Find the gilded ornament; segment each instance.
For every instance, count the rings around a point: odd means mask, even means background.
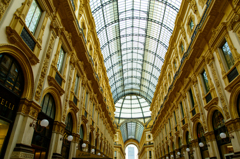
[[[39,101],[43,85],[43,84],[46,74],[49,62],[51,53],[52,53],[53,46],[55,39],[52,33],[50,39],[50,40],[47,51],[45,59],[44,59],[42,71],[41,70],[40,76],[37,87],[35,95],[35,100],[38,101]]]

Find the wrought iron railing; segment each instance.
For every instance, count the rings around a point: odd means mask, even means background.
[[[28,32],[25,27],[24,27],[22,31],[20,36],[21,36],[23,40],[28,46],[32,51],[34,50],[36,43],[29,33]]]

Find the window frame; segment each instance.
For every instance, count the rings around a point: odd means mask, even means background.
[[[76,73],[76,76],[74,88],[74,95],[77,96],[78,92],[79,83],[80,79],[80,75],[79,77],[78,73]],[[77,78],[78,76],[78,80]],[[77,82],[77,86],[76,84]],[[76,90],[75,91],[75,89],[76,89]]]
[[[42,26],[43,20],[45,16],[46,12],[46,8],[45,10],[44,6],[41,1],[37,0],[33,0],[31,3],[26,16],[24,20],[25,21],[25,25],[29,32],[35,37],[37,37],[40,31],[40,27]],[[35,1],[37,5],[40,9],[41,13],[37,23],[36,24],[34,32],[31,31],[29,27],[31,24],[31,23],[30,21],[29,26],[27,25],[26,20],[27,17],[30,9],[34,1]],[[31,20],[32,21],[33,16],[34,16],[34,13],[32,17]]]
[[[220,57],[222,61],[225,61],[223,63],[225,71],[229,71],[230,70],[234,67],[235,63],[235,60],[233,56],[232,52],[226,39],[224,38],[222,42],[219,46],[218,49],[220,53]],[[230,67],[228,64],[226,57],[222,48],[226,43],[227,45],[228,46],[232,56],[233,60],[233,65]]]
[[[59,54],[57,64],[56,68],[57,66],[57,71],[62,75],[64,71],[64,66],[65,66],[67,51],[66,53],[65,49],[63,45],[60,47]],[[58,68],[59,58],[60,60],[61,49],[63,51],[64,55],[62,60],[62,64],[60,70]]]
[[[210,92],[209,78],[208,80],[207,74],[205,69],[204,68],[201,74],[202,82],[204,86],[205,95],[206,94]],[[208,89],[207,86],[203,73],[204,75],[204,71],[206,75],[206,79],[208,83]]]

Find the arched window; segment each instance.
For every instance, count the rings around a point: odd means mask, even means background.
[[[228,131],[225,125],[224,117],[223,116],[221,112],[217,110],[215,110],[212,117],[212,123],[214,131],[215,137],[217,141],[218,146],[221,157],[222,157],[222,159],[225,154],[233,152],[233,150],[230,138],[229,137]],[[225,133],[227,137],[225,139],[221,139],[220,134],[221,133]]]
[[[66,125],[64,134],[63,139],[62,150],[61,154],[62,152],[62,156],[64,159],[68,159],[69,157],[70,146],[71,142],[70,143],[67,139],[68,136],[72,134],[73,123],[72,116],[69,112],[68,114],[65,122]]]
[[[204,128],[203,130],[202,124],[198,123],[197,126],[197,131],[198,143],[202,142],[204,145],[204,147],[200,147],[201,154],[202,158],[208,158],[209,156],[207,144],[204,134]]]
[[[42,107],[41,111],[38,115],[38,117],[36,125],[36,129],[34,132],[34,134],[32,140],[32,146],[34,149],[34,159],[45,159],[47,158],[48,150],[50,143],[52,132],[53,124],[55,116],[55,105],[54,100],[51,94],[46,94],[43,99],[41,103],[41,107]],[[43,129],[40,125],[41,120],[44,120],[42,119],[46,119],[50,122],[49,123],[48,127],[44,128]]]
[[[19,102],[23,91],[24,85],[24,80],[22,70],[18,62],[11,56],[7,54],[0,54],[0,101],[1,99],[0,106],[0,134],[1,138],[0,143],[0,158],[3,158],[8,142],[14,122],[18,108]]]

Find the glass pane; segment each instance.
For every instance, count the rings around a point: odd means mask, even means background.
[[[74,85],[74,90],[75,96],[77,93],[77,89],[79,80],[79,76],[77,75],[76,74],[75,87]]]
[[[225,42],[221,48],[224,56],[225,58],[225,60],[229,69],[234,65],[234,59],[232,55],[231,51],[227,42]]]
[[[220,112],[217,110],[216,110],[213,115],[213,119],[212,117],[213,123],[213,127],[215,131],[216,129],[220,128],[226,124],[223,123],[225,123],[223,115],[220,113],[222,112]]]
[[[62,73],[62,69],[64,60],[65,53],[63,49],[61,47],[58,60],[57,64],[57,68],[60,73]]]
[[[207,76],[206,73],[205,69],[202,74],[203,79],[206,92],[207,93],[208,93],[210,89]]]
[[[12,59],[8,56],[3,56],[2,60],[0,64],[0,82],[3,83],[4,83],[5,80],[9,70],[12,64]]]
[[[5,86],[11,90],[13,89],[11,88],[13,88],[17,78],[18,74],[18,67],[16,63],[14,62],[12,65],[8,75],[7,80],[5,83]]]
[[[1,156],[3,144],[4,144],[7,134],[9,129],[10,123],[7,122],[1,119],[0,120],[0,131],[1,129],[0,134],[0,156]]]
[[[38,25],[38,23],[40,19],[42,12],[39,6],[35,0],[33,0],[33,1],[31,5],[28,13],[25,20],[26,24],[30,31],[34,34],[36,29]]]

